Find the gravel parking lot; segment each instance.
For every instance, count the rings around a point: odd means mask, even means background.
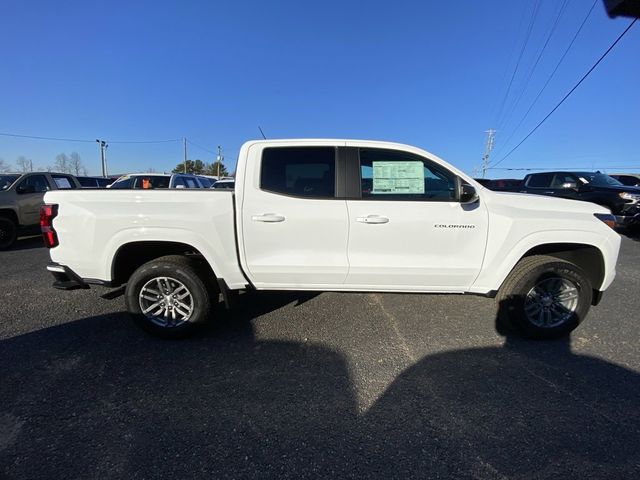
[[[601,303],[568,341],[527,342],[496,330],[494,300],[473,296],[374,294],[327,294],[253,293],[244,295],[237,311],[220,313],[220,319],[196,338],[180,341],[164,341],[147,336],[128,321],[122,298],[104,300],[102,289],[61,292],[50,288],[51,278],[44,268],[49,256],[38,238],[21,240],[15,250],[0,253],[0,478],[33,479],[90,478],[415,478],[640,478],[640,297],[640,241],[624,238],[617,279]]]

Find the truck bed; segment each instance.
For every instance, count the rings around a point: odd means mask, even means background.
[[[58,216],[53,220],[60,244],[51,250],[51,261],[65,265],[73,265],[75,273],[85,279],[96,279],[109,282],[112,278],[112,264],[119,248],[124,244],[134,242],[172,241],[189,244],[197,249],[232,288],[241,288],[246,282],[238,265],[236,249],[234,222],[233,192],[214,190],[95,190],[52,191],[46,194],[45,203],[59,204]]]

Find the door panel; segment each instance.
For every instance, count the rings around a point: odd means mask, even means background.
[[[457,291],[468,289],[480,271],[486,244],[488,219],[486,208],[482,201],[463,206],[458,200],[458,179],[456,175],[432,160],[408,152],[372,148],[359,150],[361,200],[347,200],[349,219],[348,257],[350,268],[345,284],[390,290]]]
[[[19,210],[20,214],[20,224],[27,226],[34,225],[39,223],[39,212],[40,208],[43,203],[44,194],[50,189],[49,183],[44,175],[30,175],[21,182],[17,187],[34,187],[35,193],[17,193],[17,200],[20,206]]]
[[[350,220],[348,246],[350,269],[345,284],[380,286],[392,288],[408,286],[407,290],[415,289],[454,290],[467,288],[473,283],[481,268],[487,236],[487,211],[482,203],[465,206],[455,202],[355,201],[351,200],[347,202]],[[363,223],[357,219],[373,216],[388,218],[387,223]]]
[[[261,171],[254,175],[256,185],[245,190],[242,211],[243,244],[248,276],[254,285],[260,288],[305,287],[316,285],[341,285],[346,278],[348,266],[346,249],[347,245],[348,225],[346,201],[335,199],[335,163],[336,149],[332,147],[274,147],[265,149],[259,167]]]

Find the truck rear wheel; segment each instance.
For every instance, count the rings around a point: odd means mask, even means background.
[[[206,321],[211,311],[213,293],[208,290],[209,283],[206,274],[195,259],[184,256],[174,255],[159,258],[144,264],[135,271],[127,283],[125,298],[127,309],[135,323],[149,333],[166,338],[181,338],[191,335],[195,329]]]
[[[15,242],[17,238],[17,226],[13,220],[9,218],[4,217],[0,217],[0,250],[5,250],[10,248]]]
[[[547,256],[531,256],[523,259],[517,264],[502,285],[496,298],[498,305],[498,321],[515,328],[527,337],[541,339],[557,338],[566,335],[575,329],[586,316],[592,302],[592,286],[582,269],[570,262]]]

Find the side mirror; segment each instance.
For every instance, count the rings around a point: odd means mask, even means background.
[[[16,192],[19,194],[29,194],[36,193],[35,186],[31,185],[21,185],[17,187]]]
[[[459,193],[460,204],[470,204],[480,201],[475,188],[469,184],[461,183]]]

